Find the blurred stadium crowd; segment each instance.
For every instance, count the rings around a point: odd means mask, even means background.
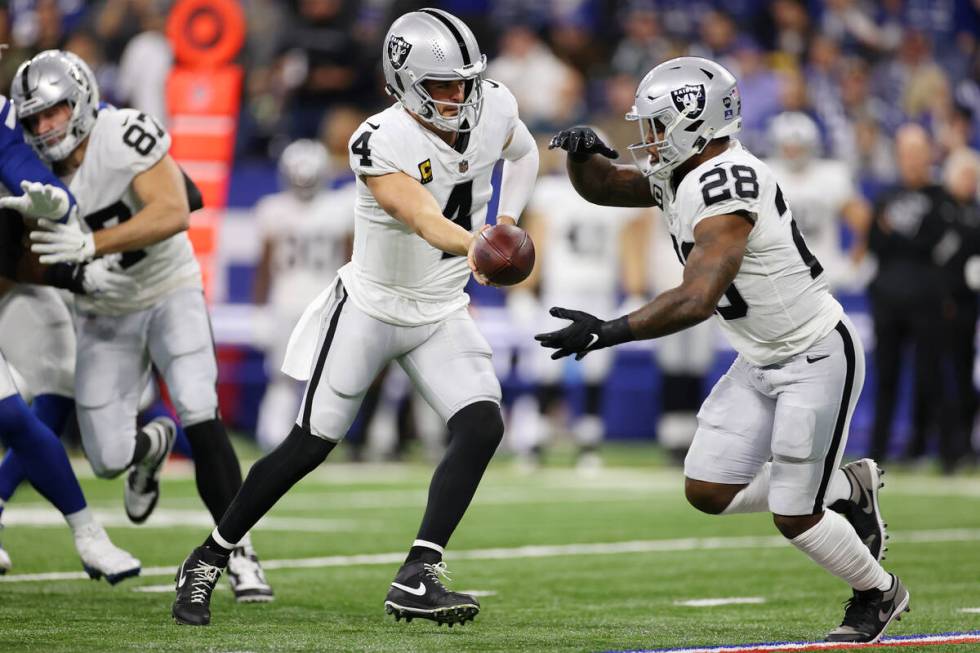
[[[223,229],[224,287],[214,292],[217,337],[222,346],[222,404],[230,423],[253,431],[266,381],[277,379],[276,363],[263,367],[260,350],[276,351],[265,336],[224,337],[233,322],[261,322],[257,315],[228,307],[272,300],[275,269],[262,253],[276,238],[276,219],[256,217],[256,199],[290,182],[278,160],[288,144],[298,139],[320,140],[329,154],[324,187],[340,189],[348,182],[348,137],[364,117],[386,106],[380,66],[381,39],[395,16],[425,6],[438,6],[458,16],[472,28],[490,61],[488,76],[507,84],[519,101],[522,117],[544,146],[556,130],[578,123],[597,124],[619,150],[638,139],[634,125],[625,121],[638,81],[649,69],[672,56],[693,55],[712,58],[733,71],[740,83],[744,122],[739,139],[790,177],[799,176],[794,214],[831,276],[836,292],[864,330],[873,370],[854,424],[850,451],[913,458],[938,450],[944,471],[974,459],[971,441],[977,401],[974,374],[980,254],[980,49],[980,3],[975,0],[554,0],[530,3],[513,0],[241,0],[249,26],[240,62],[246,69],[229,211]],[[654,365],[648,350],[629,348],[597,371],[569,367],[545,379],[526,350],[528,334],[541,324],[528,315],[543,309],[525,288],[509,294],[475,288],[476,311],[494,347],[512,416],[512,433],[535,434],[511,445],[533,463],[554,427],[541,421],[558,396],[569,396],[573,420],[565,424],[588,453],[602,435],[653,438],[680,452],[703,391],[731,360],[710,329],[659,345]],[[96,71],[104,99],[167,119],[164,85],[173,57],[164,30],[170,3],[165,0],[9,0],[0,6],[1,86],[6,89],[19,63],[42,49],[63,48],[79,53]],[[670,286],[680,271],[651,211],[623,216],[608,248],[592,247],[604,267],[617,269],[614,311]],[[378,384],[375,434],[380,455],[392,455],[406,381],[393,378]],[[541,293],[568,271],[547,263],[551,246],[542,222],[558,223],[564,204],[537,199],[527,220],[542,259],[536,284]],[[339,195],[317,204],[340,225],[350,221]],[[561,158],[543,155],[541,175],[562,174]],[[823,223],[806,224],[805,213],[820,203]],[[422,406],[418,429],[439,433]],[[606,236],[569,232],[570,239],[595,243]]]

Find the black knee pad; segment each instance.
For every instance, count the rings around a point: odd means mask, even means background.
[[[458,436],[462,436],[467,442],[478,443],[495,451],[503,438],[504,426],[499,405],[490,401],[480,401],[464,407],[454,414],[448,421],[451,442],[456,441]]]

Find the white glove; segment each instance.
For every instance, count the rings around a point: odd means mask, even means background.
[[[0,208],[7,208],[15,210],[28,217],[51,220],[61,220],[69,210],[70,202],[68,194],[63,188],[38,182],[25,181],[20,182],[23,194],[19,196],[9,196],[0,198]]]
[[[92,261],[81,266],[81,282],[86,294],[93,297],[102,297],[112,299],[118,299],[133,295],[137,290],[137,284],[132,278],[118,271],[118,265],[119,255],[110,255]]]
[[[30,239],[35,242],[31,247],[31,251],[40,254],[39,261],[43,264],[49,265],[59,263],[78,263],[87,261],[93,258],[95,254],[94,235],[90,233],[83,232],[77,220],[70,219],[64,224],[49,220],[38,220],[38,229],[30,232]]]

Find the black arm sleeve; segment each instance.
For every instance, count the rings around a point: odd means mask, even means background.
[[[16,272],[19,260],[23,254],[22,243],[25,229],[23,221],[19,213],[9,210],[0,210],[0,276],[16,281]]]
[[[193,212],[204,207],[203,198],[201,191],[183,169],[181,167],[181,171],[183,176],[188,199],[189,211]]]

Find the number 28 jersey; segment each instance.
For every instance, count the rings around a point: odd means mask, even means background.
[[[732,347],[753,364],[761,366],[774,364],[801,353],[830,332],[843,316],[843,309],[830,292],[823,268],[809,250],[793,219],[792,212],[770,169],[733,139],[727,151],[705,162],[688,173],[672,195],[668,184],[652,184],[655,201],[662,207],[678,258],[684,263],[694,246],[694,230],[703,219],[725,214],[745,214],[753,223],[739,271],[716,309],[716,316]]]
[[[517,158],[526,152],[503,151],[519,121],[516,99],[505,87],[491,80],[483,80],[484,99],[480,121],[472,131],[459,133],[454,148],[420,124],[398,103],[362,122],[349,141],[350,165],[357,178],[352,261],[340,269],[339,275],[356,307],[380,321],[402,326],[414,326],[436,322],[468,304],[468,297],[463,289],[471,273],[465,256],[452,256],[434,247],[382,209],[361,177],[401,172],[419,181],[434,197],[444,216],[472,232],[477,232],[486,222],[487,205],[492,195],[491,176],[495,165],[502,157]]]
[[[169,134],[152,118],[136,110],[107,107],[101,109],[90,135],[82,164],[75,172],[62,178],[78,202],[80,220],[83,230],[93,232],[125,222],[142,209],[143,205],[132,187],[133,179],[160,161],[169,151],[171,140]],[[182,232],[142,249],[123,253],[120,260],[121,271],[137,283],[135,294],[121,298],[78,296],[75,305],[84,312],[113,315],[125,314],[148,308],[177,288],[188,287],[202,288],[200,269],[186,233]]]

